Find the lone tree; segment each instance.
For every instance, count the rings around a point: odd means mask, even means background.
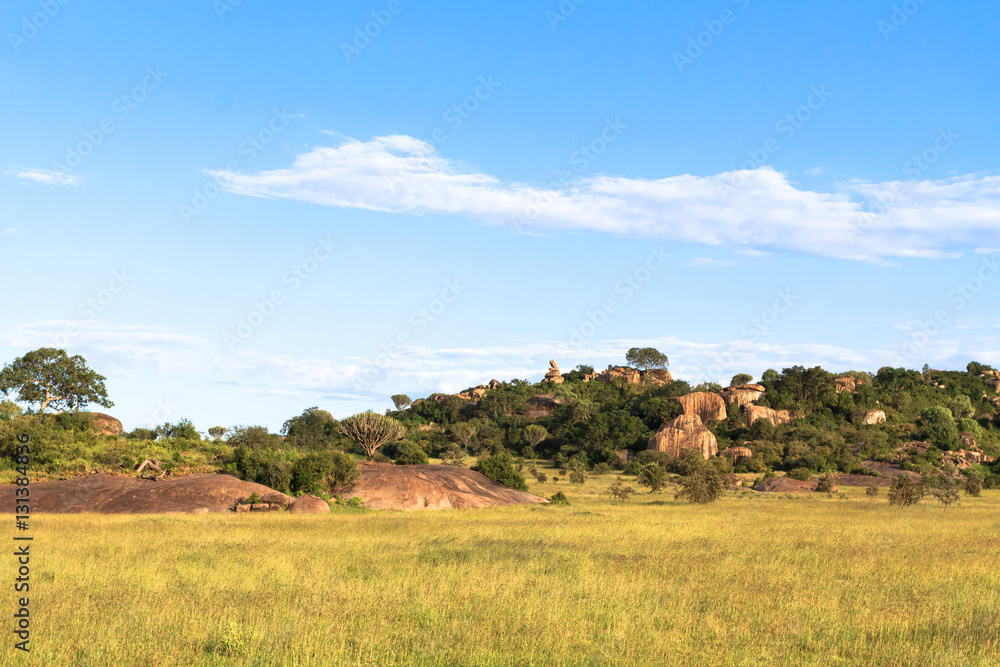
[[[546,439],[549,435],[547,431],[543,426],[533,424],[526,427],[524,433],[525,439],[532,449],[533,453],[536,446]]]
[[[411,405],[412,401],[408,395],[402,394],[398,394],[396,395],[392,395],[391,398],[395,406],[397,411],[401,411],[405,409]]]
[[[737,386],[749,384],[753,378],[750,374],[740,373],[741,374],[734,375],[731,380],[731,386]]]
[[[400,440],[405,434],[405,428],[396,420],[386,416],[371,412],[365,412],[348,417],[340,422],[340,429],[345,435],[363,448],[369,459],[373,458],[376,451],[383,445],[389,442]]]
[[[6,394],[16,390],[18,401],[39,404],[38,414],[42,413],[50,406],[58,412],[86,407],[91,401],[108,409],[115,404],[109,400],[104,383],[105,377],[88,368],[82,356],[69,357],[64,349],[40,348],[14,360],[0,371],[0,392]]]
[[[669,364],[667,355],[663,354],[654,348],[631,348],[626,354],[626,360],[629,365],[644,370],[666,368]]]

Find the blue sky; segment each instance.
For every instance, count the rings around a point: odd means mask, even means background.
[[[5,363],[38,346],[64,347],[106,376],[114,413],[129,427],[188,417],[200,428],[262,423],[271,427],[315,404],[341,417],[363,409],[386,409],[393,393],[454,392],[495,378],[540,380],[551,357],[563,368],[623,362],[628,347],[652,345],[669,355],[674,375],[697,383],[797,364],[873,371],[884,365],[962,367],[971,360],[1000,365],[997,263],[1000,244],[1000,52],[994,36],[1000,7],[969,0],[817,3],[722,0],[682,3],[514,1],[495,6],[404,0],[284,6],[251,0],[99,6],[55,0],[6,3],[0,11],[0,111],[5,129],[0,140],[0,259],[6,288],[0,313],[0,357]]]

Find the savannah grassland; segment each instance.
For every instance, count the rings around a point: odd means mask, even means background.
[[[566,492],[573,505],[407,513],[339,510],[330,515],[34,515],[31,596],[33,639],[30,655],[4,648],[3,664],[68,665],[997,665],[1000,658],[1000,491],[986,491],[946,510],[930,501],[904,509],[864,498],[864,489],[848,488],[849,501],[818,494],[795,497],[733,492],[711,506],[675,504],[670,493],[640,493],[624,505],[602,494],[615,475],[591,477],[585,486],[549,483],[531,486],[535,493]],[[10,592],[4,609],[15,608]]]

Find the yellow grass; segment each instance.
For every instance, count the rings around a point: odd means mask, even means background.
[[[0,651],[3,664],[66,665],[1000,665],[1000,492],[986,492],[946,511],[930,503],[904,510],[864,499],[864,489],[850,489],[851,500],[810,497],[728,497],[711,506],[674,505],[671,495],[642,493],[620,506],[601,493],[615,477],[609,474],[582,487],[560,483],[532,486],[539,493],[567,492],[573,506],[407,513],[345,512],[320,517],[288,515],[34,516],[31,604],[34,642],[29,656],[16,655],[9,645]],[[4,617],[13,613],[13,593],[4,595]]]

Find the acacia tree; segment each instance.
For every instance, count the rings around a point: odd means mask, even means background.
[[[397,411],[401,411],[405,409],[411,405],[412,401],[408,395],[402,394],[398,394],[396,395],[392,395],[391,398],[395,406]]]
[[[647,348],[630,348],[626,354],[626,360],[629,365],[645,370],[661,368],[666,368],[669,364],[667,355],[660,352],[654,348],[649,347]]]
[[[376,451],[383,445],[389,442],[400,440],[405,434],[405,428],[396,420],[383,415],[371,412],[365,412],[348,417],[340,422],[340,429],[345,435],[363,448],[369,459],[373,458]]]
[[[53,348],[39,348],[7,364],[0,373],[0,392],[6,394],[16,390],[18,401],[39,404],[38,414],[42,413],[49,407],[58,412],[87,407],[88,403],[92,402],[107,408],[113,407],[114,403],[109,400],[104,383],[105,377],[88,368],[84,357],[77,355],[69,358],[65,350]]]

